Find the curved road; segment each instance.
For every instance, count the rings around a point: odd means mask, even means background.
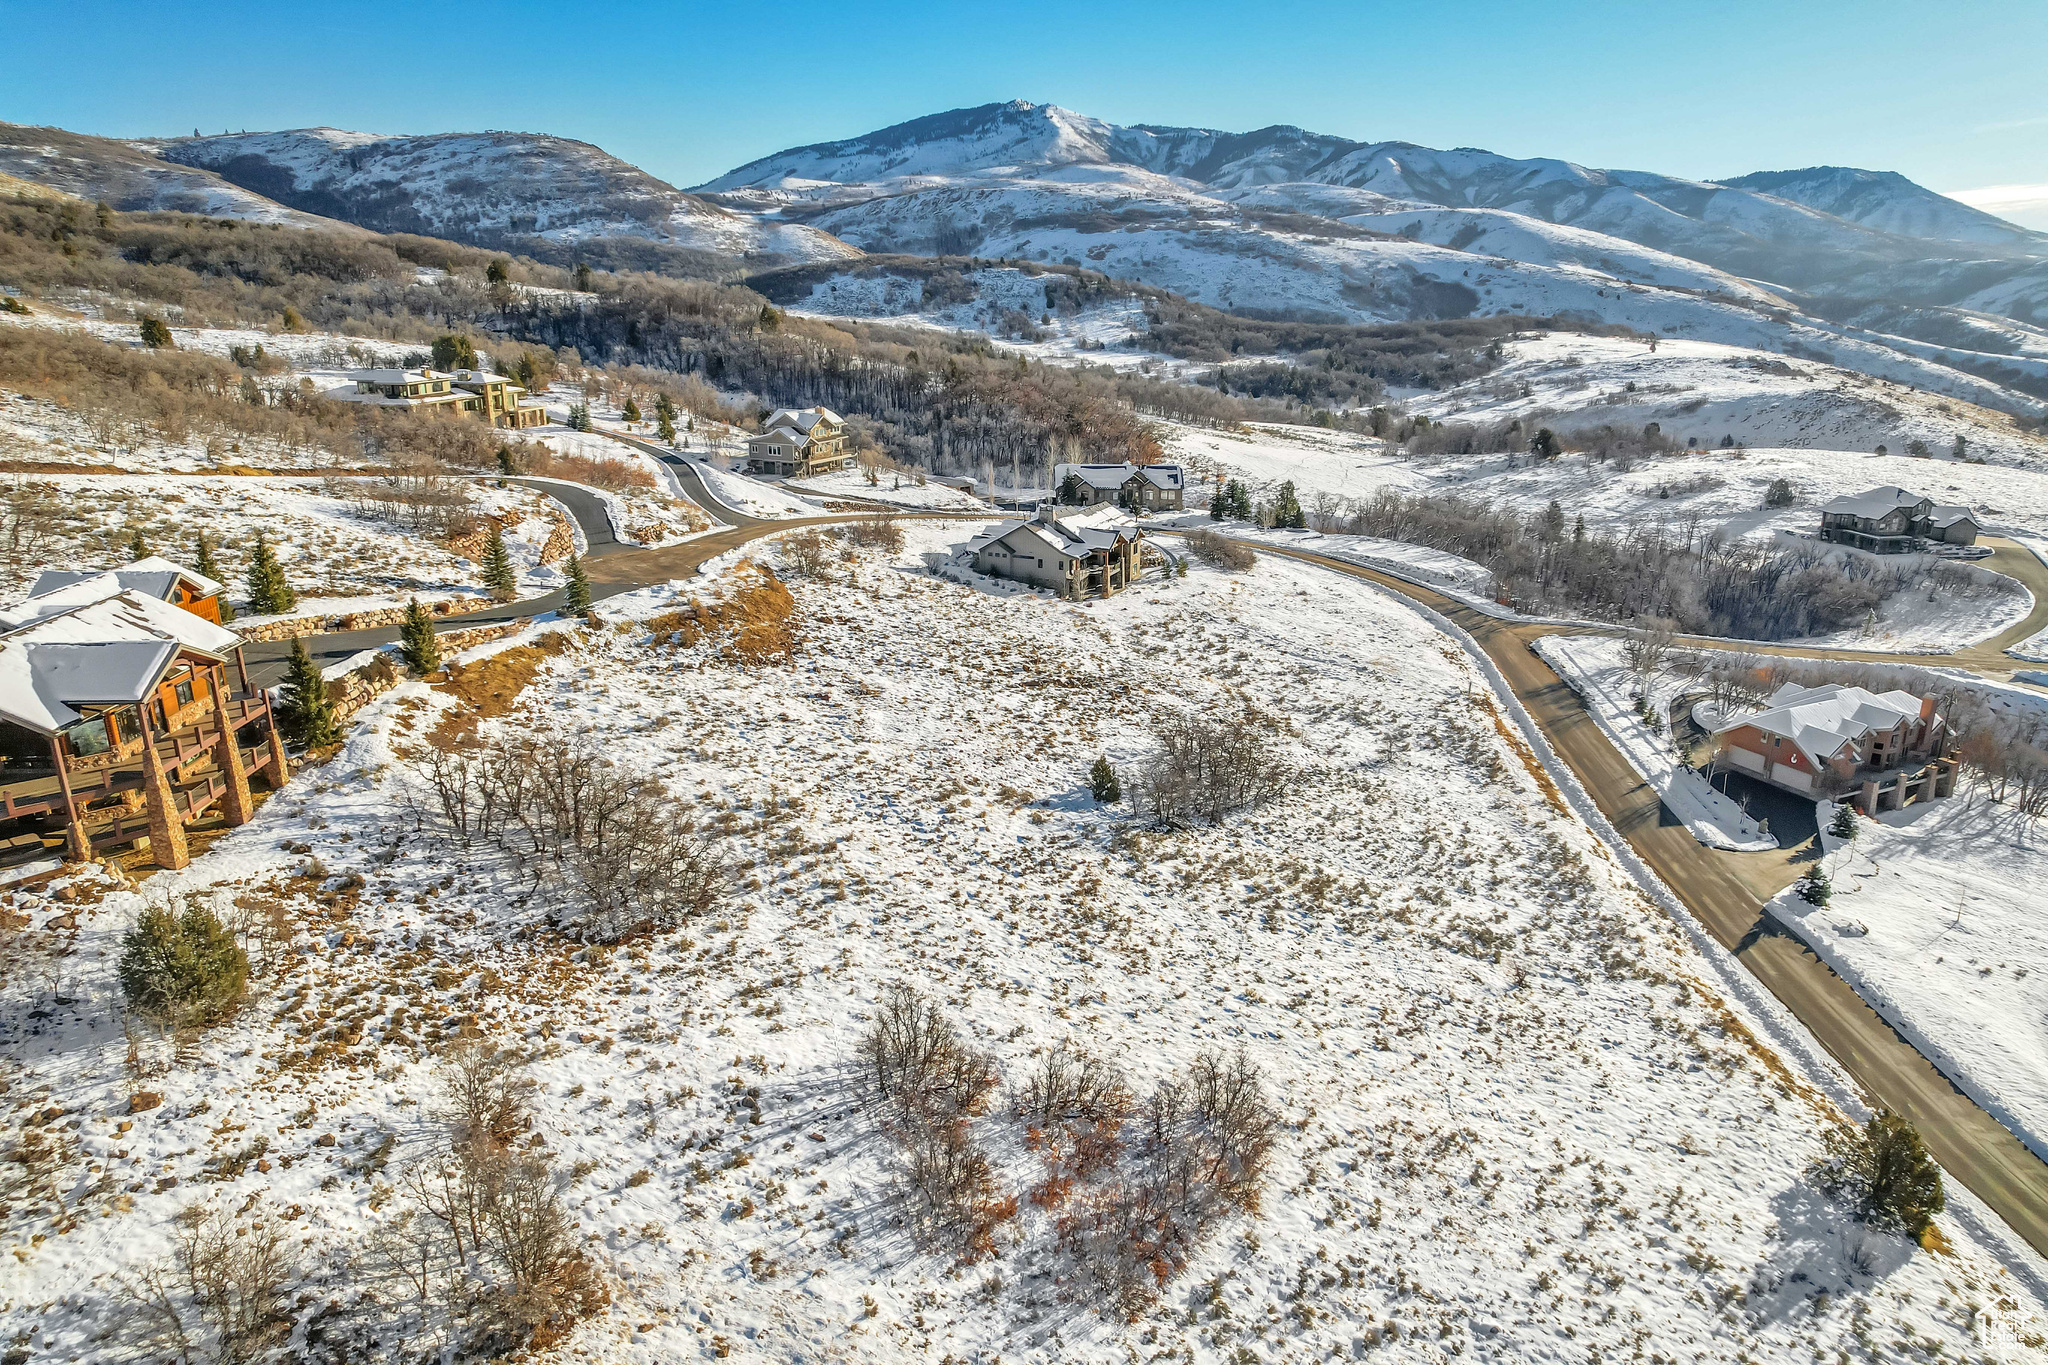
[[[1704,848],[1664,811],[1659,798],[1604,736],[1575,692],[1529,648],[1534,640],[1559,628],[1500,620],[1448,596],[1399,578],[1303,550],[1260,545],[1259,549],[1367,581],[1432,609],[1460,626],[1478,643],[1609,820],[1716,939],[1767,987],[1849,1072],[1875,1107],[1888,1108],[1912,1121],[1945,1169],[1978,1196],[2038,1252],[2048,1256],[2048,1166],[1959,1090],[1859,997],[1832,969],[1761,914],[1762,903],[1796,879],[1793,852],[1733,854]],[[1994,644],[2024,637],[2048,611],[2048,573],[2029,555],[2037,607],[2028,622],[2003,633]],[[1867,655],[1874,659],[1956,665],[1992,648],[1985,644],[1956,656]],[[1807,656],[1862,658],[1854,652],[1806,650]]]
[[[1794,853],[1733,854],[1706,849],[1694,841],[1600,731],[1575,692],[1529,648],[1534,639],[1561,628],[1500,620],[1455,599],[1402,578],[1299,549],[1260,546],[1265,551],[1369,582],[1448,617],[1475,640],[1614,826],[1709,931],[1789,1009],[1863,1088],[1871,1103],[1909,1117],[1942,1164],[2042,1255],[2048,1255],[2048,1167],[1950,1083],[1821,960],[1762,916],[1761,904],[1795,879]],[[724,528],[681,544],[651,549],[622,545],[613,536],[602,499],[569,485],[536,484],[570,508],[590,545],[586,565],[596,600],[693,574],[708,560],[777,530],[849,520],[848,514],[769,520],[745,516],[717,502],[686,459],[628,441],[669,465],[683,489]],[[2048,568],[2012,542],[2003,542],[1992,563],[2032,588],[2036,602],[2027,620],[1985,643],[1951,656],[1910,656],[1697,642],[1705,646],[2012,671],[2016,665],[1997,650],[2048,625]],[[399,638],[396,626],[308,638],[323,666]],[[560,592],[436,621],[442,631],[534,616],[561,606]],[[247,646],[251,674],[266,686],[281,678],[289,640]],[[912,514],[983,520],[982,514]]]

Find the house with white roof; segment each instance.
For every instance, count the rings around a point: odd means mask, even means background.
[[[498,428],[523,429],[545,425],[548,421],[544,404],[526,398],[526,389],[511,378],[481,370],[438,371],[430,368],[378,368],[350,372],[351,384],[327,390],[324,398],[399,410],[474,417]]]
[[[1875,553],[1905,553],[1924,548],[1924,541],[1972,546],[1981,527],[1968,507],[1938,504],[1926,497],[1895,486],[1883,486],[1836,498],[1821,507],[1820,538]]]
[[[1714,732],[1717,761],[1787,790],[1819,799],[1863,789],[1858,799],[1874,814],[1880,797],[1897,794],[1893,804],[1903,804],[1911,786],[1929,781],[1925,794],[1948,795],[1955,779],[1945,724],[1935,709],[1935,699],[1897,690],[1880,693],[1838,684],[1804,687],[1788,684],[1772,695],[1764,709],[1726,718]],[[1908,770],[1931,766],[1937,771],[1911,773],[1909,783],[1897,780]]]
[[[1053,482],[1058,502],[1066,505],[1091,506],[1108,503],[1139,513],[1184,509],[1184,471],[1178,464],[1138,465],[1126,462],[1114,464],[1059,463],[1054,467]]]
[[[776,409],[764,423],[762,433],[747,439],[747,468],[749,473],[798,478],[853,467],[856,459],[849,450],[844,420],[829,408],[813,407],[801,409]]]
[[[289,769],[266,694],[249,683],[239,636],[199,608],[215,603],[219,584],[166,561],[143,561],[120,570],[88,575],[44,574],[39,595],[0,612],[0,865],[40,856],[50,846],[77,860],[146,840],[159,865],[180,868],[188,861],[186,827],[216,812],[232,826],[252,817],[251,775],[281,787]],[[178,602],[181,593],[212,588],[194,601]]]
[[[968,542],[975,571],[1022,582],[1073,598],[1110,596],[1137,580],[1142,529],[1092,517],[1062,519],[1043,508],[1030,518],[1009,522]]]
[[[159,556],[149,556],[115,569],[102,571],[44,570],[36,577],[26,601],[12,608],[0,608],[0,629],[11,628],[38,617],[99,600],[121,591],[139,592],[220,624],[219,596],[224,586],[214,580]]]

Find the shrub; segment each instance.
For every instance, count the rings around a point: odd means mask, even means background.
[[[1105,755],[1098,757],[1090,769],[1090,787],[1093,798],[1099,803],[1110,804],[1121,799],[1121,785],[1112,766]]]
[[[150,906],[124,938],[118,974],[127,1000],[134,1009],[173,1026],[204,1025],[227,1017],[241,1001],[248,975],[248,959],[231,934],[209,910],[190,904],[179,915],[162,906]]]
[[[154,316],[144,316],[141,320],[139,330],[139,338],[143,346],[153,349],[175,349],[175,341],[169,328],[161,319]]]
[[[1770,508],[1779,508],[1791,506],[1795,499],[1795,492],[1789,479],[1781,477],[1772,480],[1768,486],[1765,498],[1765,507]]]
[[[1188,532],[1184,538],[1188,550],[1207,564],[1239,573],[1250,569],[1256,565],[1256,554],[1240,541],[1212,532],[1198,530]]]
[[[878,549],[893,553],[901,553],[906,542],[905,531],[899,518],[854,521],[844,529],[849,542],[858,547]]]
[[[1277,720],[1244,701],[1234,713],[1210,717],[1172,712],[1155,726],[1156,749],[1139,776],[1136,788],[1138,804],[1160,825],[1177,828],[1197,820],[1220,821],[1225,815],[1264,803],[1284,789],[1292,768],[1278,752],[1281,730]]]
[[[1830,833],[1840,839],[1853,841],[1857,837],[1858,827],[1855,808],[1846,803],[1839,806],[1830,825]]]
[[[783,565],[790,573],[802,578],[821,579],[827,576],[832,554],[831,540],[821,531],[814,528],[783,536],[778,542]]]
[[[875,1021],[860,1043],[865,1087],[873,1100],[890,1105],[903,1119],[928,1125],[946,1125],[978,1113],[998,1080],[991,1060],[967,1047],[937,1008],[908,987],[897,986],[883,998]]]
[[[1831,883],[1823,866],[1817,862],[1811,866],[1798,883],[1797,892],[1802,899],[1815,906],[1825,906],[1831,898],[1832,890]]]
[[[1946,1207],[1940,1169],[1910,1122],[1888,1111],[1880,1111],[1859,1128],[1843,1128],[1828,1139],[1828,1153],[1812,1170],[1816,1182],[1836,1197],[1850,1203],[1858,1219],[1884,1229],[1901,1231],[1923,1241],[1935,1216]]]

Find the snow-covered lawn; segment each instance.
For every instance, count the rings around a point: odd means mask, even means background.
[[[1826,833],[1831,808],[1820,809],[1833,895],[1827,907],[1814,907],[1790,890],[1769,904],[1769,912],[1851,982],[1862,996],[1946,1074],[2041,1156],[2048,1160],[2048,897],[2048,835],[2007,808],[1972,795],[1916,805],[1857,822],[1858,838],[1843,842]]]
[[[124,1308],[116,1284],[167,1250],[179,1210],[202,1205],[287,1221],[306,1311],[335,1300],[322,1333],[391,1350],[409,1290],[372,1305],[360,1297],[400,1202],[390,1187],[438,1131],[435,1043],[467,1028],[533,1055],[536,1148],[550,1154],[612,1302],[556,1349],[591,1359],[926,1360],[1628,1360],[1645,1351],[1708,1360],[1894,1359],[1891,1342],[2012,1365],[2034,1358],[2042,1310],[1956,1218],[1941,1222],[1955,1255],[1924,1254],[1848,1222],[1802,1176],[1834,1113],[1728,1009],[1719,976],[1561,802],[1463,653],[1415,614],[1360,583],[1277,558],[1083,606],[944,583],[916,567],[972,528],[914,525],[901,557],[836,566],[834,582],[798,582],[794,665],[750,667],[635,623],[720,590],[702,579],[607,602],[607,629],[576,632],[485,734],[580,735],[628,771],[656,776],[720,838],[736,877],[727,906],[676,929],[594,951],[547,928],[544,911],[581,907],[481,846],[464,854],[405,811],[415,752],[453,698],[409,682],[363,713],[347,746],[183,871],[69,905],[16,893],[26,943],[69,946],[52,970],[15,973],[3,1022],[10,1098],[25,1113],[59,1106],[78,1121],[48,1178],[61,1197],[10,1206],[0,1325],[56,1359],[99,1355]],[[998,1223],[995,1257],[970,1266],[918,1249],[899,1220],[892,1147],[848,1100],[847,1065],[883,991],[899,981],[924,991],[1015,1085],[1062,1042],[1117,1064],[1141,1094],[1207,1049],[1246,1050],[1283,1122],[1261,1214],[1228,1218],[1138,1322],[1117,1323],[1057,1244],[1057,1194]],[[275,896],[293,933],[241,1018],[180,1047],[125,1038],[114,1009],[117,941],[146,898]],[[1270,714],[1295,777],[1266,809],[1170,834],[1088,798],[1088,765],[1104,753],[1134,788],[1160,716],[1233,707],[1240,694]],[[1025,1194],[1045,1172],[1003,1103],[973,1124],[1001,1190]],[[129,1095],[146,1088],[164,1101],[130,1115]]]
[[[854,468],[790,481],[786,486],[790,491],[824,500],[849,499],[878,502],[919,510],[981,512],[989,509],[988,503],[963,490],[929,479],[920,483],[909,474],[881,470],[875,483],[870,484],[866,471]]]
[[[1678,760],[1668,732],[1650,730],[1638,709],[1635,698],[1643,695],[1655,714],[1662,717],[1685,686],[1685,678],[1664,670],[1645,684],[1626,659],[1624,641],[1610,637],[1552,635],[1537,639],[1534,650],[1573,688],[1608,739],[1700,844],[1739,852],[1775,849],[1778,841],[1734,801]]]
[[[482,592],[480,566],[426,535],[414,534],[386,520],[361,517],[345,499],[351,482],[216,475],[66,475],[18,476],[53,488],[62,503],[52,544],[36,563],[20,557],[0,561],[0,598],[10,599],[27,588],[41,568],[94,568],[129,562],[129,537],[140,530],[148,550],[188,564],[196,553],[196,536],[204,531],[231,595],[238,595],[258,532],[265,536],[301,598],[345,598],[386,605],[416,594],[428,599]],[[563,509],[537,492],[456,481],[476,510],[518,518],[505,528],[508,548],[521,571],[531,573]]]
[[[808,500],[784,489],[781,485],[762,480],[706,462],[694,462],[692,467],[713,495],[728,508],[759,518],[803,517],[820,515],[825,511],[820,502]]]

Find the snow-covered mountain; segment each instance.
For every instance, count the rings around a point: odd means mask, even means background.
[[[1927,189],[1894,172],[1823,166],[1797,170],[1754,173],[1729,179],[1723,183],[1784,199],[1890,234],[1949,242],[2048,247],[2048,235],[2014,224]]]
[[[171,164],[121,141],[72,133],[61,129],[0,123],[0,173],[124,211],[172,211],[253,221],[336,227],[341,225],[289,207],[230,182],[208,170]]]
[[[1516,311],[1577,314],[1673,335],[1746,346],[1799,347],[1849,366],[1882,349],[2047,396],[2033,352],[2048,330],[2048,237],[1991,218],[1890,174],[1849,171],[1774,173],[1727,184],[1399,142],[1360,143],[1281,125],[1246,134],[1147,125],[1117,126],[1060,108],[1020,100],[929,116],[848,140],[799,147],[751,162],[697,188],[734,209],[814,224],[868,251],[1013,257],[1088,265],[1232,310],[1370,321]]]
[[[483,245],[528,249],[565,248],[607,239],[631,239],[722,255],[814,261],[852,253],[814,228],[784,223],[763,223],[681,191],[587,143],[547,135],[503,132],[393,137],[328,128],[312,129],[172,139],[142,144],[169,163],[204,168],[226,181],[286,205],[384,231],[415,232]]]

